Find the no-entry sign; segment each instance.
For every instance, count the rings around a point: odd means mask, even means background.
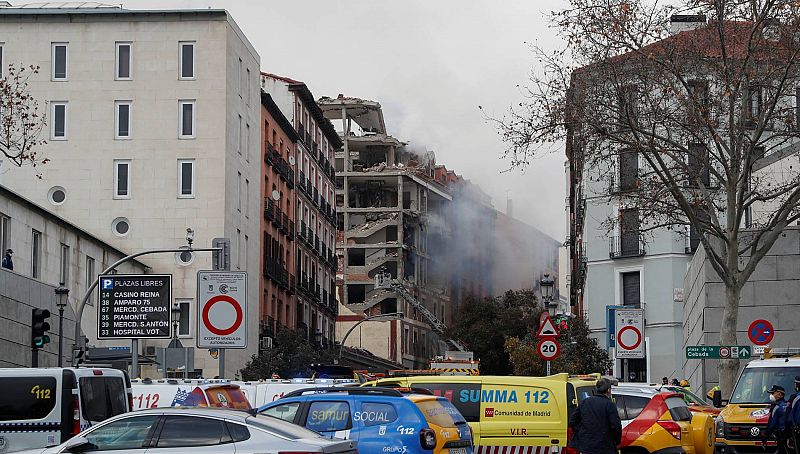
[[[247,272],[217,271],[199,271],[197,276],[198,308],[198,329],[197,344],[198,348],[247,348]]]
[[[615,312],[615,327],[616,331],[615,336],[616,344],[615,357],[619,359],[622,358],[645,358],[644,341],[643,309],[617,309]]]

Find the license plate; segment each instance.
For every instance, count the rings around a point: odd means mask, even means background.
[[[449,454],[467,454],[467,448],[452,448],[450,449],[449,450]]]

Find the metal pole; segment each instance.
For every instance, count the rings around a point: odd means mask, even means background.
[[[346,333],[343,338],[341,342],[338,356],[338,360],[341,360],[343,350],[346,340],[353,330],[362,323],[376,318],[385,317],[396,317],[400,318],[404,316],[404,312],[395,312],[397,313],[380,314],[366,317],[353,325]]]
[[[551,361],[546,361],[546,374],[547,376],[551,375]]]
[[[64,308],[59,305],[59,323],[58,346],[58,367],[63,367],[63,318]]]
[[[131,372],[132,378],[139,378],[140,375],[139,372],[138,356],[139,352],[139,339],[134,337],[131,341],[131,359],[132,357],[131,366]]]
[[[36,347],[32,347],[31,367],[34,368],[38,368],[38,350]]]
[[[184,252],[188,251],[193,252],[223,251],[221,247],[215,248],[183,249],[157,249],[144,251],[126,256],[111,265],[99,274],[93,281],[91,285],[84,294],[76,310],[75,333],[75,342],[73,345],[72,366],[76,366],[76,362],[78,352],[83,350],[84,346],[81,331],[81,325],[82,315],[89,298],[98,285],[99,281],[99,275],[107,274],[112,271],[118,266],[134,258],[151,254]]]
[[[222,379],[224,378],[225,370],[225,350],[224,348],[220,348],[218,349],[219,353],[218,355],[219,361],[219,378]]]
[[[189,378],[188,373],[188,353],[189,349],[188,347],[184,347],[184,379],[188,379]]]

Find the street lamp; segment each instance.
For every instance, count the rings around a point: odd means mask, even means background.
[[[63,317],[64,309],[68,303],[68,299],[69,289],[65,287],[62,281],[59,286],[53,290],[56,296],[56,303],[59,313],[59,323],[58,346],[58,367],[63,367]],[[80,334],[76,333],[76,338]]]
[[[546,310],[553,315],[551,311],[554,306],[552,303],[554,287],[554,280],[550,277],[549,273],[545,273],[540,280],[540,290],[543,301],[545,305]]]
[[[346,333],[343,338],[341,342],[338,356],[338,360],[341,361],[341,359],[346,340],[355,328],[364,322],[369,321],[387,321],[401,319],[405,316],[403,312],[393,312],[395,313],[390,313],[368,316],[359,321],[352,326]]]

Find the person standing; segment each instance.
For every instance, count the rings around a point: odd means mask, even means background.
[[[10,269],[8,270],[13,270],[13,262],[12,258],[13,252],[10,248],[6,250],[4,255],[2,259],[2,263],[0,265],[3,268]]]
[[[596,395],[589,397],[582,402],[569,418],[569,426],[573,431],[574,435],[569,443],[569,447],[576,449],[583,454],[616,454],[622,435],[622,425],[616,406],[611,400],[611,394],[612,382],[606,378],[601,378],[596,385]]]
[[[667,377],[663,377],[662,380],[662,386],[665,386],[669,384],[669,381]]]
[[[800,375],[794,377],[794,393],[789,397],[785,411],[785,434],[787,445],[787,450],[789,453],[800,454]]]
[[[784,400],[785,390],[782,386],[776,385],[772,385],[768,392],[770,395],[770,404],[769,419],[767,427],[764,433],[764,437],[762,442],[765,447],[768,440],[773,434],[777,441],[777,454],[787,454],[786,446],[785,427],[785,417],[786,401]]]

